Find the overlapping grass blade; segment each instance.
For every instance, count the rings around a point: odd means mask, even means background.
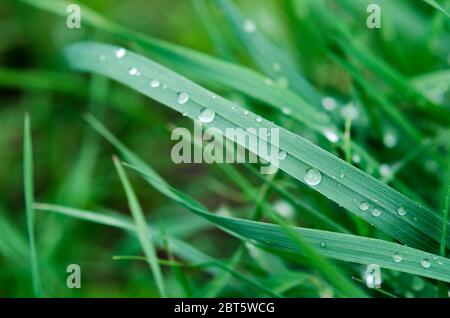
[[[127,196],[128,204],[134,220],[136,224],[138,236],[140,243],[148,261],[149,266],[155,279],[161,297],[166,297],[166,293],[164,285],[163,275],[159,266],[155,249],[151,240],[152,233],[149,232],[142,209],[126,174],[119,160],[114,156],[113,161]]]
[[[29,115],[25,115],[24,128],[23,159],[24,183],[25,203],[27,227],[29,244],[29,253],[33,288],[35,296],[40,298],[42,295],[42,288],[36,247],[35,238],[35,229],[34,231],[35,224],[34,219],[35,219],[33,206],[34,200],[33,168],[33,158],[32,141]]]
[[[280,149],[288,154],[287,159],[280,161],[280,169],[304,183],[306,171],[311,168],[317,169],[322,174],[322,182],[313,188],[359,217],[363,218],[389,235],[410,246],[436,251],[441,237],[441,220],[437,215],[411,200],[384,184],[304,139],[265,120],[257,121],[258,116],[249,112],[248,116],[243,108],[224,99],[160,65],[130,51],[124,59],[115,58],[116,47],[95,43],[80,43],[70,46],[65,52],[72,67],[80,70],[96,72],[112,78],[196,120],[202,108],[207,107],[213,110],[216,115],[214,120],[209,126],[223,131],[227,128],[278,128],[280,137]],[[191,96],[186,104],[177,103],[177,95],[182,91]],[[155,89],[149,86],[150,80],[155,78],[161,82],[161,86]],[[139,68],[140,76],[132,76],[127,73],[131,67]],[[371,207],[366,211],[359,208],[360,204],[366,202]],[[372,209],[380,209],[381,215],[375,216],[371,213]],[[406,215],[398,216],[399,208],[407,211]],[[98,60],[101,55],[106,56],[106,60],[100,64]],[[259,137],[270,143],[269,137]]]
[[[189,244],[176,238],[165,235],[157,228],[152,226],[148,226],[149,232],[154,234],[151,238],[158,247],[163,248],[167,242],[173,251],[179,257],[193,264],[210,264],[214,267],[205,267],[204,270],[211,274],[216,274],[218,268],[231,274],[242,281],[272,297],[281,297],[282,295],[269,289],[262,283],[248,276],[243,275],[229,266],[226,262],[215,259],[211,257]],[[41,203],[35,203],[34,208],[39,211],[53,212],[70,217],[95,223],[119,228],[137,234],[138,229],[131,219],[117,214],[107,213],[100,213],[63,206]]]
[[[248,51],[251,57],[263,72],[272,79],[290,87],[298,94],[313,105],[320,106],[320,97],[316,90],[298,73],[298,66],[293,58],[279,47],[269,41],[261,32],[253,21],[245,18],[238,8],[233,5],[232,1],[224,0],[217,0],[213,1],[223,10],[225,16],[230,23],[234,32]]]

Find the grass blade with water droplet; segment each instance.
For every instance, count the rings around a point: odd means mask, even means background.
[[[96,72],[112,78],[128,86],[193,119],[197,119],[201,110],[206,107],[215,112],[215,120],[207,125],[224,131],[228,128],[279,128],[280,148],[288,154],[287,159],[280,161],[280,169],[302,182],[306,183],[307,171],[312,168],[318,171],[321,176],[320,181],[313,188],[361,218],[369,222],[391,236],[411,246],[436,251],[439,245],[441,228],[441,221],[439,217],[424,207],[414,202],[388,186],[327,152],[303,138],[265,120],[258,121],[259,115],[247,113],[243,108],[220,97],[213,98],[214,94],[189,80],[142,56],[128,52],[126,58],[118,59],[115,56],[116,47],[95,43],[78,43],[70,46],[66,51],[66,55],[72,67],[80,70]],[[156,77],[167,87],[150,88],[150,80]],[[177,97],[180,92],[188,93],[189,99],[186,103],[180,104]],[[129,67],[138,67],[141,76],[132,76],[128,74]],[[369,211],[364,211],[359,208],[360,202],[367,202],[370,207]],[[398,208],[404,208],[408,213],[400,218],[397,213]],[[107,60],[99,64],[97,57],[102,54],[107,56]],[[267,137],[262,137],[266,141],[270,143]]]

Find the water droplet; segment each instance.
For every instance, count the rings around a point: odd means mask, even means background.
[[[320,245],[322,248],[326,248],[327,246],[328,245],[324,242],[321,242]]]
[[[357,154],[353,154],[352,159],[353,162],[357,164],[360,163],[361,159],[361,157]]]
[[[399,207],[397,210],[398,215],[400,216],[404,216],[407,212],[405,208],[403,207]]]
[[[383,137],[383,142],[386,147],[390,148],[394,148],[397,144],[398,140],[396,135],[391,131],[389,131],[385,133]]]
[[[340,173],[339,177],[342,178],[346,177],[345,176],[345,174],[344,173]]]
[[[321,172],[313,168],[311,168],[307,170],[304,177],[304,181],[309,185],[313,186],[317,185],[321,182],[322,178]]]
[[[289,81],[284,77],[280,77],[277,79],[277,83],[281,86],[285,88],[288,87],[289,83]]]
[[[105,61],[106,60],[106,56],[103,54],[99,56],[99,60],[101,61]]]
[[[183,117],[186,117],[187,115],[186,111],[185,113],[184,111],[182,114]]]
[[[273,70],[277,72],[281,70],[281,65],[279,63],[275,62],[272,64],[272,66]]]
[[[150,85],[152,88],[156,88],[160,86],[160,81],[157,79],[153,79],[150,81]]]
[[[178,92],[177,100],[179,104],[184,104],[189,100],[189,96],[188,94],[184,92],[180,92],[179,94]]]
[[[414,291],[418,291],[422,290],[425,286],[425,282],[422,278],[415,276],[412,280],[412,288]]]
[[[285,107],[283,107],[282,110],[283,114],[287,115],[291,115],[291,110],[289,108]]]
[[[232,111],[236,110],[236,107],[235,106],[231,106],[230,108]]]
[[[278,158],[281,160],[283,160],[287,157],[287,153],[285,151],[281,150],[280,150],[278,154]]]
[[[397,263],[400,263],[401,262],[403,258],[401,254],[397,253],[394,253],[393,256],[393,261]]]
[[[245,117],[246,116],[250,115],[249,114],[249,113],[246,109],[244,112]]]
[[[428,261],[430,260],[426,258],[421,261],[421,266],[426,269],[430,267],[431,265],[430,261]]]
[[[200,112],[198,117],[201,122],[204,123],[209,123],[213,121],[215,117],[215,111],[211,109],[204,107],[206,108],[202,108]]]
[[[292,205],[288,202],[284,200],[278,200],[274,202],[273,206],[274,210],[278,212],[281,216],[288,218],[292,218],[294,216],[294,212],[295,210]]]
[[[321,101],[322,105],[325,110],[330,111],[334,110],[337,106],[337,102],[333,97],[325,96],[327,97],[323,97]]]
[[[359,205],[360,210],[364,211],[368,210],[369,206],[370,205],[366,202],[361,202]]]
[[[118,48],[120,49],[117,49],[115,54],[117,58],[121,59],[122,58],[126,55],[126,49],[122,48]]]
[[[134,76],[138,76],[140,75],[139,70],[135,67],[131,67],[128,72],[130,74],[128,75]]]
[[[418,221],[418,218],[416,217],[413,218],[414,221]]]
[[[271,78],[266,78],[264,82],[266,83],[264,84],[271,85],[273,84],[273,80],[269,79]]]
[[[339,137],[335,131],[331,128],[326,128],[322,130],[323,134],[329,142],[335,143],[339,141]]]
[[[243,28],[244,26],[244,31],[248,33],[252,33],[256,31],[256,25],[253,21],[249,20],[245,20],[244,23]]]
[[[259,115],[256,119],[256,122],[260,123],[261,121],[262,123],[262,119]]]
[[[349,103],[341,109],[341,115],[344,119],[353,121],[354,120],[359,116],[359,112],[352,102]]]
[[[380,210],[377,208],[373,208],[371,212],[372,215],[376,217],[380,215],[381,215],[381,210]]]
[[[385,164],[381,164],[379,170],[381,176],[385,178],[388,178],[392,177],[392,170],[390,166],[391,165]]]

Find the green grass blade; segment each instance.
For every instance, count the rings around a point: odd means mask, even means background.
[[[444,14],[445,15],[449,18],[450,18],[450,16],[448,12],[435,0],[421,0],[433,7],[437,10]]]
[[[140,243],[148,261],[149,266],[152,272],[160,293],[161,297],[166,297],[166,295],[162,273],[158,261],[155,249],[151,240],[151,234],[148,229],[142,209],[126,174],[119,160],[114,156],[113,161],[126,194],[130,210],[136,225]]]
[[[33,158],[32,141],[29,114],[25,115],[24,128],[23,159],[24,183],[25,203],[27,227],[30,253],[29,253],[33,287],[34,293],[36,297],[42,297],[42,287],[36,248],[34,225],[35,227],[34,216],[34,211],[33,207],[34,199],[33,174]]]
[[[223,132],[227,128],[278,128],[281,142],[280,149],[286,151],[288,157],[280,162],[279,168],[303,183],[307,169],[314,168],[322,174],[322,181],[314,189],[391,236],[410,246],[434,251],[438,250],[441,236],[441,220],[437,215],[421,205],[413,201],[386,185],[327,152],[303,138],[265,120],[256,122],[257,114],[244,115],[245,109],[218,96],[198,85],[158,64],[132,52],[128,52],[126,58],[118,60],[115,56],[116,47],[94,43],[81,43],[70,46],[65,52],[72,67],[80,70],[100,73],[126,85],[193,119],[197,119],[201,109],[206,106],[216,112],[215,120],[207,126],[218,128]],[[190,97],[188,102],[182,105],[177,102],[178,92],[187,92]],[[153,90],[149,84],[150,80],[156,77],[161,81],[161,87]],[[141,76],[130,76],[128,72],[131,66],[140,69]],[[365,201],[371,207],[367,210],[360,210],[359,205]],[[376,208],[382,212],[379,216],[373,215],[370,211]],[[97,58],[101,55],[106,55],[106,61],[99,63]],[[401,207],[408,212],[400,217],[398,211]]]
[[[272,297],[282,297],[280,293],[274,292],[258,281],[248,276],[243,275],[232,268],[226,262],[217,260],[211,257],[189,244],[176,238],[163,235],[156,227],[148,226],[149,232],[154,234],[151,238],[157,246],[163,248],[167,242],[173,251],[178,256],[194,264],[209,264],[222,270],[230,273],[242,281]],[[135,224],[130,218],[121,215],[100,213],[68,207],[56,205],[40,203],[36,203],[34,206],[36,210],[56,213],[70,217],[95,223],[118,228],[137,234],[138,230]],[[217,269],[208,267],[204,270],[211,274],[218,274]]]
[[[310,103],[316,106],[321,106],[320,97],[316,90],[297,72],[298,66],[291,56],[271,42],[259,31],[255,23],[249,19],[246,19],[237,7],[233,5],[232,1],[224,0],[215,0],[215,2],[221,8],[232,27],[236,35],[246,47],[250,55],[256,64],[261,68],[264,73],[272,79],[290,87],[297,93]],[[286,83],[281,82],[286,81]]]
[[[303,228],[291,227],[290,229],[301,236],[312,246],[319,247],[322,254],[334,259],[362,264],[377,264],[384,268],[405,272],[448,282],[450,281],[450,259],[445,258],[409,247],[381,240],[345,234]],[[130,167],[141,173],[150,184],[163,193],[169,193],[170,198],[197,214],[207,219],[226,230],[233,235],[241,238],[253,240],[266,247],[296,254],[304,255],[304,251],[300,250],[297,245],[285,231],[283,227],[278,225],[215,215],[207,211],[202,205],[186,195],[147,175],[138,168],[132,166]],[[397,253],[403,259],[399,262],[395,262],[393,258]],[[431,263],[430,267],[422,266],[422,262],[427,260]]]

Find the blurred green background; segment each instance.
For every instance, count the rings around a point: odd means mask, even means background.
[[[31,116],[35,169],[35,194],[37,202],[46,202],[96,211],[116,211],[129,215],[125,196],[111,160],[115,150],[95,133],[83,119],[83,114],[90,112],[97,116],[122,142],[152,165],[169,183],[198,199],[213,211],[229,215],[246,216],[254,209],[254,202],[248,201],[218,165],[175,165],[170,159],[170,129],[174,126],[193,127],[189,120],[130,89],[101,77],[74,72],[67,67],[60,51],[68,44],[84,40],[93,40],[121,45],[140,51],[136,45],[90,27],[81,20],[82,29],[68,29],[65,20],[17,0],[4,0],[0,10],[0,297],[33,297],[30,275],[23,194],[22,167],[23,118],[26,112]],[[422,1],[414,0],[377,1],[343,0],[330,1],[249,0],[235,2],[271,41],[295,58],[303,75],[324,96],[334,96],[339,105],[331,114],[343,129],[344,124],[339,112],[350,101],[358,107],[361,120],[353,124],[352,137],[382,163],[398,162],[419,145],[407,137],[379,108],[380,96],[397,107],[431,143],[448,127],[450,102],[448,97],[450,50],[449,20],[446,16]],[[111,260],[114,255],[141,255],[139,241],[123,231],[38,211],[36,221],[37,250],[43,279],[44,295],[52,297],[157,297],[157,290],[150,271],[144,262]],[[260,71],[214,2],[177,0],[135,0],[125,1],[82,1],[99,13],[125,27]],[[197,247],[217,259],[228,259],[239,244],[237,240],[174,204],[130,173],[131,180],[150,223]],[[353,39],[409,79],[437,105],[439,112],[412,106],[398,91],[351,57],[345,57],[363,79],[363,84],[332,56],[345,56],[333,40],[318,2],[323,3],[340,25],[351,33]],[[440,210],[448,171],[448,161],[435,161],[426,149],[395,177],[406,183],[432,208]],[[291,281],[291,277],[281,277],[277,283],[277,272],[269,268],[281,262],[306,279],[285,291],[286,296],[313,297],[339,296],[320,276],[304,267],[264,254],[270,264],[268,268],[253,265],[254,255],[249,251],[238,267],[245,275],[253,276],[275,286]],[[212,90],[292,129],[299,134],[342,158],[340,150],[323,137],[274,113],[263,105],[235,91],[193,78]],[[350,219],[341,217],[342,209],[304,186],[281,174],[278,181],[293,193],[350,229],[355,226]],[[397,288],[400,296],[430,296],[435,285],[425,285],[424,279],[402,274],[406,282],[402,287],[387,285],[387,289],[393,292]],[[261,292],[251,288],[234,277],[219,296],[264,296]],[[215,276],[198,269],[183,269],[193,291],[201,291]],[[380,3],[382,10],[382,29],[371,30],[366,27],[366,8],[368,3]],[[80,264],[82,271],[82,289],[68,289],[65,285],[67,264]],[[170,295],[176,297],[185,295],[176,276],[170,268],[164,266],[164,274]],[[321,228],[297,210],[291,220],[300,226]],[[261,181],[237,165],[257,190]],[[269,193],[265,199],[272,204],[284,204],[275,193]],[[373,228],[367,227],[366,236],[385,238]],[[382,173],[363,166],[364,170],[383,180]],[[190,74],[166,64],[171,68],[190,78]],[[438,143],[437,148],[445,155],[447,150]],[[160,257],[167,258],[166,252],[160,250]]]

